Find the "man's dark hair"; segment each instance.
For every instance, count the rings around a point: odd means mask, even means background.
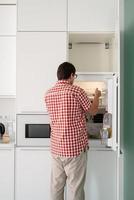
[[[64,80],[68,79],[71,75],[71,74],[75,75],[76,70],[73,64],[72,64],[68,62],[63,62],[65,63],[60,64],[57,71],[57,76],[58,80]]]

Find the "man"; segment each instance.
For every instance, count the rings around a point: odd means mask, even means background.
[[[73,85],[74,79],[78,76],[75,74],[76,70],[75,67],[71,63],[65,62],[58,67],[57,73],[58,81],[55,86],[50,89],[45,96],[45,100],[48,112],[50,116],[51,124],[51,143],[52,163],[51,186],[51,192],[52,200],[64,200],[64,187],[67,180],[71,193],[72,200],[84,200],[84,187],[86,171],[87,160],[87,156],[88,140],[86,128],[86,121],[85,114],[88,112],[94,115],[98,111],[99,97],[101,96],[101,92],[96,88],[94,99],[92,103],[91,103],[86,94],[84,90],[77,86]]]

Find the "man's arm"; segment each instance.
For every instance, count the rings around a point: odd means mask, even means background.
[[[81,106],[85,112],[86,113],[90,113],[91,115],[95,115],[97,113],[99,104],[99,98],[101,95],[101,91],[98,90],[98,88],[96,88],[94,98],[92,104],[88,97],[86,93],[83,89],[80,88],[80,91],[77,97],[78,100]]]

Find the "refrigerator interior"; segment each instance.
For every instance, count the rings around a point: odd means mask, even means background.
[[[90,147],[101,148],[105,148],[111,150],[112,148],[112,150],[116,149],[117,142],[116,139],[117,130],[116,126],[117,126],[116,122],[117,118],[116,108],[117,104],[117,93],[116,74],[102,74],[78,73],[78,77],[74,83],[75,85],[79,86],[84,89],[88,96],[91,102],[93,101],[95,89],[98,88],[101,92],[101,96],[99,99],[99,108],[97,114],[93,116],[90,113],[86,114],[88,137],[90,138],[89,143]],[[105,113],[108,113],[111,117],[111,126],[108,133],[108,139],[102,139],[101,131],[103,130],[104,126],[104,119]]]

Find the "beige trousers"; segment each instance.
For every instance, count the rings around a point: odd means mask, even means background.
[[[71,199],[68,200],[85,200],[84,187],[85,179],[86,175],[87,159],[87,151],[82,151],[80,155],[72,158],[68,157],[63,157],[52,155],[52,162],[51,181],[51,200],[64,200],[64,188],[66,184],[66,180],[69,188],[69,190],[71,193]]]

